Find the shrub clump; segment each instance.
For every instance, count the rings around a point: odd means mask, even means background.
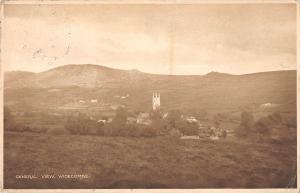
[[[197,123],[190,123],[186,121],[182,120],[180,121],[178,121],[176,125],[176,129],[177,127],[179,131],[184,135],[197,135],[199,134],[198,127]]]
[[[248,137],[253,135],[257,135],[270,136],[274,128],[276,128],[281,125],[282,121],[282,118],[279,112],[275,112],[267,116],[263,117],[262,117],[256,121],[254,121],[254,117],[252,113],[248,112],[242,112],[241,115],[241,121],[240,125],[237,130],[237,134],[240,136],[244,137]]]
[[[242,137],[246,137],[252,134],[253,131],[252,131],[254,123],[254,117],[252,113],[250,112],[242,112],[241,115],[241,122],[236,132],[238,136]]]
[[[157,128],[145,125],[133,124],[127,124],[127,111],[123,108],[118,108],[115,116],[110,123],[101,123],[103,122],[98,123],[94,120],[89,119],[88,117],[80,113],[76,116],[72,116],[68,118],[65,127],[71,134],[86,135],[112,136],[135,137],[153,137],[158,135],[158,129]]]
[[[68,118],[65,125],[65,129],[69,131],[72,134],[84,135],[91,134],[95,134],[101,129],[102,125],[100,124],[98,124],[94,121],[90,119],[86,116],[83,114],[79,113],[77,116],[73,116],[69,117]]]

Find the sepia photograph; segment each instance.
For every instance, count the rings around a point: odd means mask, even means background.
[[[1,65],[3,84],[3,189],[270,189],[296,190],[297,186],[297,6],[296,2],[265,3],[240,1],[211,3],[203,1],[188,3],[184,1],[149,1],[145,3],[120,1],[95,3],[42,2],[4,1],[2,5],[1,36]]]

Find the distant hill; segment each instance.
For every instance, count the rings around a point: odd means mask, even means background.
[[[161,93],[161,99],[162,107],[168,109],[173,109],[177,108],[184,109],[204,109],[208,111],[223,111],[234,110],[249,106],[259,106],[265,103],[270,103],[279,104],[290,111],[296,111],[296,70],[265,72],[242,75],[233,75],[214,72],[204,75],[163,75],[149,74],[134,70],[121,70],[95,65],[85,64],[87,65],[67,65],[59,67],[41,73],[21,72],[6,72],[4,85],[5,89],[5,102],[11,104],[36,104],[48,106],[57,106],[67,102],[72,99],[89,99],[94,98],[101,99],[115,103],[120,103],[135,109],[143,109],[147,110],[151,109],[151,101],[152,93],[156,91]],[[127,93],[131,96],[123,100],[113,98],[117,95],[126,95]],[[48,92],[49,89],[56,89],[59,88],[61,92]]]
[[[92,87],[96,87],[101,85],[105,82],[123,79],[127,79],[134,74],[139,73],[138,71],[130,71],[114,69],[102,66],[86,64],[87,65],[67,65],[58,67],[44,72],[38,73],[34,73],[21,71],[15,72],[7,72],[5,75],[5,87],[18,88],[27,87],[42,88],[46,88],[56,86],[71,86]],[[22,81],[22,80],[26,79],[26,82]]]

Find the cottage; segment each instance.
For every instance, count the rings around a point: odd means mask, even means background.
[[[115,110],[121,107],[121,108],[125,108],[125,105],[113,104],[109,106],[111,107],[110,108],[113,110]]]
[[[266,104],[261,104],[259,107],[260,110],[272,110],[280,106],[280,104],[268,103],[264,103]]]
[[[105,124],[107,121],[108,120],[102,119],[101,119],[97,121],[97,123],[101,123]]]
[[[137,124],[149,125],[153,122],[152,121],[150,118],[150,114],[148,113],[140,113],[137,118]]]
[[[127,117],[127,124],[133,124],[137,123],[137,118],[133,117]]]
[[[189,116],[185,118],[187,122],[192,123],[197,123],[198,121],[195,117],[191,116]]]

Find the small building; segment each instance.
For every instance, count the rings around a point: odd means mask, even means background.
[[[100,119],[96,122],[98,123],[102,123],[104,124],[108,121],[104,119]]]
[[[125,105],[116,104],[112,104],[111,106],[110,104],[110,108],[113,110],[117,110],[119,108],[125,108]]]
[[[198,121],[195,117],[191,116],[187,116],[189,117],[186,117],[186,121],[190,123],[197,123]]]
[[[137,124],[149,125],[153,122],[152,121],[150,117],[150,114],[148,113],[139,113],[138,117],[137,118]]]
[[[279,107],[280,105],[281,104],[269,103],[263,103],[265,104],[261,104],[259,107],[260,110],[266,111],[270,111],[275,109]]]
[[[137,123],[137,118],[133,117],[127,117],[127,124],[133,124]]]

